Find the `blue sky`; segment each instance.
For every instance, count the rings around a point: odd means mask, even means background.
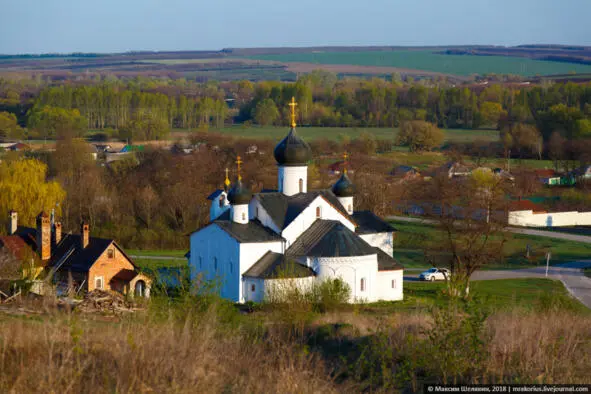
[[[0,53],[115,52],[134,50],[192,50],[237,47],[348,45],[431,45],[476,44],[515,45],[527,43],[549,43],[591,45],[591,0],[311,0],[288,1],[280,0],[44,0],[0,0]]]

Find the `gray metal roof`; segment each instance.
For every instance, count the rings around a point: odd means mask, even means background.
[[[220,189],[217,189],[208,196],[207,199],[210,200],[217,199],[215,198],[219,197],[224,190]]]
[[[267,227],[263,226],[258,220],[254,219],[245,224],[236,223],[228,220],[215,220],[213,223],[217,225],[240,243],[253,243],[270,242],[283,241],[284,239]]]
[[[339,221],[323,220],[316,220],[290,247],[286,252],[287,255],[296,256],[331,257],[362,256],[376,254],[375,249]]]
[[[282,254],[269,251],[248,270],[242,276],[267,279],[286,278],[299,278],[315,276],[315,272],[310,268],[299,263],[293,259]]]
[[[363,234],[379,233],[388,232],[394,232],[397,230],[387,222],[370,211],[355,211],[352,216],[356,224],[358,225],[356,229],[356,233]]]
[[[382,249],[375,247],[377,253],[378,263],[378,271],[388,271],[403,270],[404,268],[397,260],[385,253]]]
[[[258,193],[255,197],[270,216],[274,223],[282,230],[286,228],[291,222],[319,196],[321,196],[334,207],[345,217],[351,219],[351,218],[332,191],[328,190],[322,190],[296,194],[291,197],[279,192],[263,193]]]

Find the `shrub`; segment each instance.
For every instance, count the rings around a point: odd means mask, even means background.
[[[311,292],[311,299],[317,310],[323,312],[336,309],[339,306],[348,303],[350,299],[351,291],[349,285],[339,278],[328,279],[312,287]]]
[[[408,146],[411,151],[430,151],[442,145],[444,138],[444,133],[435,125],[424,121],[420,121],[408,121],[401,123],[400,131],[396,140],[398,145]]]

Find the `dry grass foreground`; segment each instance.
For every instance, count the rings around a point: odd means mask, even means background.
[[[299,319],[286,315],[284,311],[261,311],[243,316],[232,306],[222,302],[205,302],[186,299],[173,305],[163,300],[154,302],[146,313],[115,319],[98,315],[89,316],[49,309],[34,317],[0,316],[0,392],[15,393],[51,392],[72,393],[112,393],[135,392],[175,393],[222,392],[276,393],[385,392],[404,390],[418,391],[424,382],[498,383],[502,382],[591,383],[588,367],[591,363],[591,317],[555,311],[493,313],[483,321],[482,331],[478,331],[478,323],[464,325],[465,319],[451,319],[440,312],[397,312],[380,316],[350,312],[328,312]]]

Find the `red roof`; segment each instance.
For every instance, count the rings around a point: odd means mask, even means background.
[[[554,170],[550,169],[538,169],[534,171],[535,175],[541,178],[549,178],[557,176],[556,172]]]
[[[338,161],[328,166],[329,170],[332,171],[339,171],[341,170],[344,163],[344,161]]]
[[[529,200],[519,200],[517,201],[512,201],[509,205],[509,210],[512,211],[526,211],[530,210],[536,212],[544,212],[543,208],[537,204],[536,204]]]
[[[4,236],[0,237],[0,246],[3,246],[5,248],[19,260],[23,260],[28,254],[33,252],[21,236],[13,235],[11,236]]]

